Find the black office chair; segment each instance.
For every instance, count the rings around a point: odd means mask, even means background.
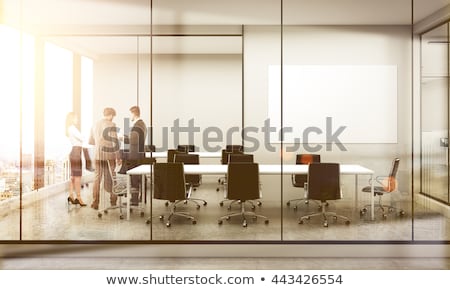
[[[291,177],[292,185],[295,187],[304,189],[304,197],[295,199],[288,200],[286,204],[287,204],[288,208],[291,204],[291,203],[296,202],[293,208],[295,212],[296,211],[300,202],[302,201],[306,204],[309,204],[309,200],[306,198],[307,192],[307,174],[292,174]],[[296,154],[296,164],[307,165],[311,163],[320,163],[320,155],[316,154]],[[314,200],[318,205],[320,210],[321,204]]]
[[[178,216],[187,218],[191,220],[193,225],[197,223],[195,217],[184,211],[176,211],[177,205],[184,202],[186,199],[186,190],[190,191],[191,189],[190,185],[186,184],[183,165],[182,163],[154,163],[154,198],[167,201],[171,204],[170,209],[170,213],[167,218],[166,226],[171,227],[171,221],[174,216]],[[164,220],[164,213],[159,216],[160,220]]]
[[[222,165],[224,165],[228,164],[230,154],[243,154],[243,146],[239,145],[228,145],[227,144],[226,149],[222,149],[221,154],[221,158],[220,160]],[[224,188],[225,188],[226,184],[226,176],[223,177],[218,179],[218,183],[223,186],[221,187]],[[220,187],[218,186],[216,189],[216,191],[220,191]]]
[[[147,152],[155,152],[156,150],[156,149],[155,145],[144,145],[144,151]]]
[[[142,202],[142,196],[144,196],[144,203],[147,203],[147,187],[148,179],[150,182],[150,186],[152,186],[152,178],[150,172],[149,173],[145,175],[144,186],[143,190],[141,190],[141,195],[139,198]],[[156,158],[144,157],[139,160],[139,165],[152,165],[156,163]]]
[[[176,149],[168,149],[167,152],[167,162],[169,163],[173,163],[174,161],[175,155],[178,154],[184,154],[188,152],[184,151],[180,151]]]
[[[253,163],[254,161],[254,155],[252,154],[245,154],[241,153],[239,154],[233,153],[228,155],[228,163]]]
[[[244,147],[241,145],[226,145],[225,150],[228,152],[242,152],[243,154],[244,150]]]
[[[340,184],[340,168],[338,163],[310,163],[308,170],[308,184],[307,199],[320,200],[322,211],[318,213],[314,213],[300,217],[299,224],[303,224],[304,220],[308,220],[312,217],[317,216],[323,216],[323,226],[328,228],[328,216],[332,216],[335,221],[339,218],[344,220],[346,225],[350,225],[350,220],[346,217],[332,212],[326,211],[325,203],[329,200],[338,200],[342,198],[342,194]]]
[[[185,164],[199,164],[199,155],[197,154],[193,154],[177,153],[174,158],[174,162],[177,162]],[[200,186],[201,182],[201,175],[197,174],[186,174],[185,177],[186,183],[190,184],[190,185],[194,191],[195,191],[198,186]],[[191,201],[195,203],[198,209],[199,208],[200,208],[198,201],[202,202],[205,207],[207,204],[206,200],[202,199],[194,198],[190,195],[188,196],[187,197],[187,201]]]
[[[403,209],[398,208],[388,205],[382,204],[382,196],[397,191],[397,178],[396,178],[398,170],[400,160],[399,158],[395,158],[392,163],[391,169],[388,176],[377,176],[374,181],[378,183],[377,187],[374,184],[374,195],[379,197],[378,199],[378,203],[375,204],[375,207],[379,208],[382,212],[382,216],[385,220],[387,217],[387,213],[390,213],[394,211],[398,212],[400,216],[406,215]],[[360,211],[361,216],[365,214],[368,210],[369,204],[367,204]],[[363,192],[371,192],[371,186],[369,185],[362,189]],[[370,182],[374,182],[371,179]]]
[[[245,201],[249,200],[253,200],[261,198],[260,184],[259,179],[259,168],[257,163],[228,163],[227,178],[228,178],[227,187],[227,198],[231,200],[239,200],[241,211],[228,214],[219,218],[218,222],[220,226],[224,220],[228,220],[234,216],[241,216],[242,220],[242,226],[247,228],[247,216],[249,216],[255,220],[259,217],[265,219],[265,224],[270,223],[267,217],[257,214],[252,211],[245,211]]]
[[[242,154],[244,153],[234,154],[234,153],[228,155],[228,164],[233,163],[253,163],[254,161],[254,155],[250,154]],[[225,202],[230,201],[230,203],[227,208],[229,209],[227,210],[231,210],[232,205],[241,201],[237,200],[231,200],[227,198],[226,198],[219,203],[220,206],[223,206]],[[252,210],[254,210],[256,207],[252,200],[246,200],[246,202],[250,204]],[[261,207],[262,203],[260,200],[256,201],[257,205]],[[226,197],[226,192],[224,194]]]
[[[195,145],[178,145],[177,148],[178,151],[187,153],[191,152],[195,152],[196,151],[195,149]]]

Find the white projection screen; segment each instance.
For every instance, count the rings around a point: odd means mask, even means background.
[[[341,143],[397,143],[397,66],[393,65],[285,65],[283,75],[283,128],[292,128],[292,133],[285,133],[284,143],[304,143],[303,132],[311,131],[310,127],[315,127],[309,135],[308,143],[327,143],[327,136],[335,133],[342,125],[346,128],[337,136]],[[280,65],[269,65],[268,114],[272,124],[280,124],[281,112],[281,88]],[[278,133],[271,136],[271,142],[279,143]],[[327,132],[327,117],[331,126]]]

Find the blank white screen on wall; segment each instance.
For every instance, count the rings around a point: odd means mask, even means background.
[[[346,127],[337,137],[343,143],[397,143],[397,66],[391,65],[285,65],[283,76],[283,128],[292,128],[292,133],[285,133],[284,143],[297,143],[299,137],[302,144],[303,132],[309,128],[316,127],[309,135],[308,143],[327,143],[326,122],[328,116],[332,127],[327,131],[329,136],[335,133],[342,125]],[[280,65],[269,65],[269,71],[268,114],[272,124],[280,124],[281,116],[281,90]],[[274,134],[271,137],[271,142],[278,143],[278,136]]]

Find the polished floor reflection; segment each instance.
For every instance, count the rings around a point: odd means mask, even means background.
[[[406,201],[397,201],[407,212],[403,218],[393,215],[383,220],[379,214],[373,222],[368,216],[361,217],[352,199],[346,199],[330,204],[329,209],[350,217],[352,224],[346,225],[341,222],[330,222],[328,229],[323,227],[321,217],[313,218],[302,225],[298,224],[298,217],[317,210],[316,205],[301,205],[297,211],[284,205],[281,211],[280,202],[262,200],[264,205],[256,208],[256,212],[267,216],[271,222],[267,225],[261,220],[250,220],[247,228],[242,227],[240,218],[234,218],[219,225],[217,221],[219,217],[229,212],[226,207],[220,207],[219,203],[223,196],[222,192],[216,192],[216,183],[206,181],[195,193],[196,197],[205,198],[209,203],[197,210],[194,205],[182,206],[197,217],[197,224],[193,225],[189,219],[175,218],[170,228],[155,217],[151,225],[145,223],[149,215],[149,204],[144,217],[132,211],[130,220],[120,219],[118,211],[113,210],[99,218],[96,211],[88,207],[72,206],[69,210],[66,203],[66,192],[61,192],[26,206],[23,210],[22,236],[23,240],[68,240],[72,241],[85,240],[129,240],[184,241],[222,241],[233,240],[278,241],[282,239],[288,241],[351,241],[355,240],[406,241],[417,240],[446,241],[450,240],[450,219],[423,206],[415,205],[414,232],[411,216],[411,204]],[[19,214],[14,211],[0,219],[1,236],[3,240],[18,240]],[[153,215],[167,214],[168,210],[162,201],[153,201]],[[91,197],[90,188],[86,186],[83,190],[84,200],[89,204]],[[240,207],[236,206],[231,211],[238,211]]]

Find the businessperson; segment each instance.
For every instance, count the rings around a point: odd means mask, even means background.
[[[69,186],[69,190],[68,203],[74,204],[78,204],[81,206],[86,206],[81,197],[81,187],[82,165],[82,161],[81,157],[82,151],[83,139],[82,135],[76,126],[77,126],[78,122],[78,116],[73,112],[69,112],[66,117],[66,134],[71,144],[71,151],[69,156],[70,164],[71,178]],[[73,193],[75,190],[76,196],[75,200]]]
[[[140,118],[140,108],[137,106],[132,106],[129,110],[131,114],[132,127],[128,136],[124,136],[124,143],[129,145],[128,152],[125,153],[128,158],[128,169],[138,166],[140,164],[140,160],[145,157],[145,143],[147,132],[146,123]],[[141,183],[141,176],[137,175],[133,175],[131,178],[131,205],[137,205],[139,202],[139,187]]]
[[[91,131],[90,143],[94,143],[95,147],[94,151],[95,153],[95,176],[93,188],[93,201],[91,205],[92,208],[98,210],[100,199],[100,185],[103,177],[104,190],[110,193],[110,200],[111,206],[115,206],[117,202],[117,196],[112,191],[112,177],[110,172],[114,173],[116,162],[121,163],[119,156],[120,143],[118,141],[116,124],[112,121],[116,115],[116,111],[112,108],[106,107],[103,112],[103,118],[95,124]]]

